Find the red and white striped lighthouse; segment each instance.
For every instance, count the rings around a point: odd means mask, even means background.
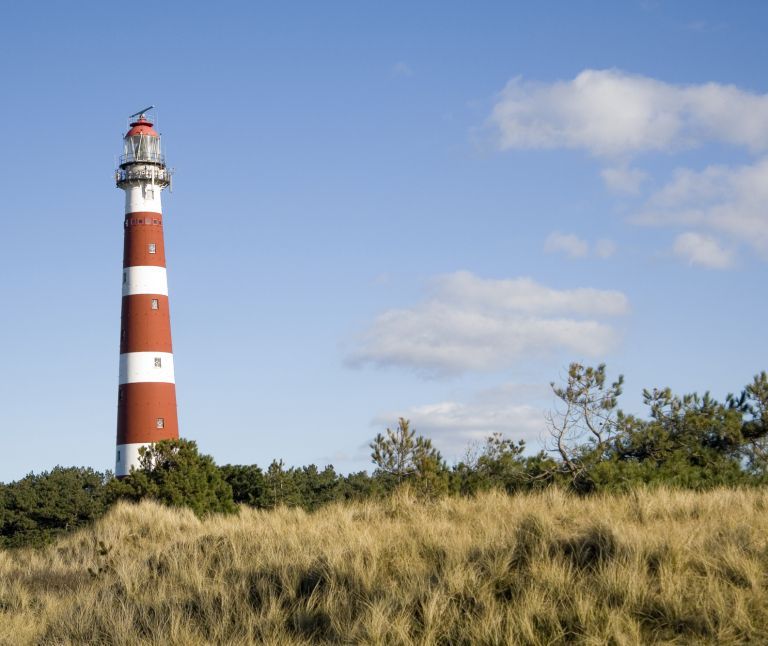
[[[116,461],[115,475],[119,478],[129,474],[131,467],[138,466],[139,448],[163,439],[178,438],[178,427],[163,230],[161,192],[171,182],[171,171],[166,167],[159,135],[146,115],[149,109],[131,116],[130,130],[124,135],[124,146],[116,176],[116,185],[125,192],[124,251],[123,261]]]

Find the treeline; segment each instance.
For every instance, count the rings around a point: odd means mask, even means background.
[[[419,496],[468,495],[495,488],[511,493],[558,485],[584,494],[660,484],[698,489],[720,486],[753,486],[768,483],[768,376],[764,371],[736,395],[729,395],[720,403],[707,394],[676,396],[667,388],[643,392],[648,414],[646,419],[622,413],[618,407],[624,378],[609,383],[604,365],[594,368],[571,364],[565,384],[551,386],[559,404],[547,417],[548,436],[545,449],[534,455],[526,454],[524,443],[494,433],[482,444],[469,447],[463,459],[449,466],[431,440],[418,435],[406,418],[374,439],[370,446],[374,471],[339,475],[332,466],[287,467],[278,459],[264,469],[254,465],[216,465],[210,456],[200,454],[194,442],[183,440],[161,442],[143,451],[140,468],[122,481],[87,468],[58,468],[0,486],[0,547],[44,544],[60,533],[82,527],[102,515],[117,500],[155,499],[174,506],[188,506],[199,515],[214,512],[235,512],[239,503],[266,510],[280,505],[297,506],[312,511],[334,501],[370,499],[385,496],[397,488],[408,487]]]

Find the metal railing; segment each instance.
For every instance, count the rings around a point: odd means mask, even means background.
[[[165,159],[163,153],[143,152],[137,153],[125,153],[120,155],[120,165],[131,163],[148,163],[165,164]]]
[[[150,166],[137,167],[119,168],[115,171],[115,180],[117,186],[135,181],[150,181],[161,186],[167,186],[171,183],[172,171],[164,167]]]

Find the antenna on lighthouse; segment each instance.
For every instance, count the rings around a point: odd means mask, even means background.
[[[135,117],[144,115],[144,114],[150,110],[155,108],[154,104],[149,106],[129,116],[129,120]]]

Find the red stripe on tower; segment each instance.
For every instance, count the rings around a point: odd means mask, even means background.
[[[120,339],[120,369],[118,399],[116,463],[115,473],[118,478],[128,475],[132,467],[138,466],[139,448],[155,442],[178,437],[174,366],[173,361],[161,201],[161,191],[170,185],[171,171],[166,167],[159,136],[143,112],[132,123],[124,138],[124,148],[116,174],[116,183],[125,193],[124,245],[122,287],[123,292]]]

